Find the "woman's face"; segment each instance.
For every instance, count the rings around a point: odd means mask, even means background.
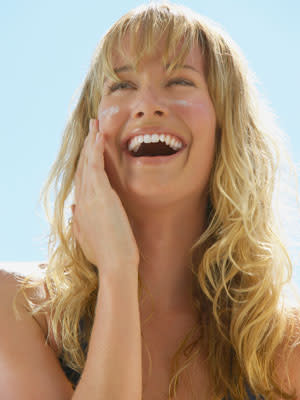
[[[194,46],[184,62],[187,67],[176,70],[168,77],[164,69],[160,52],[149,58],[143,60],[138,71],[128,68],[124,68],[118,72],[122,82],[118,84],[108,79],[104,82],[103,94],[98,110],[99,129],[106,137],[107,143],[114,157],[113,167],[106,159],[106,169],[112,185],[119,194],[129,194],[154,202],[181,200],[188,196],[200,196],[206,188],[213,162],[215,146],[216,117],[214,107],[210,98],[205,78],[203,61],[199,46]],[[143,162],[143,157],[130,158],[122,148],[123,141],[137,128],[153,127],[153,134],[158,127],[167,132],[175,133],[184,140],[187,145],[175,158],[164,163],[152,165]],[[130,65],[130,55],[124,59],[119,55],[114,58],[114,69]]]

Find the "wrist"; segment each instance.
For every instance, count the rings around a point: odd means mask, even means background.
[[[131,281],[138,284],[138,263],[133,263],[129,265],[127,264],[117,265],[111,264],[108,268],[102,266],[98,268],[99,274],[99,280],[105,281],[108,283],[123,282]]]

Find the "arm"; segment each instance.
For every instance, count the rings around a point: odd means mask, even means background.
[[[142,400],[142,372],[141,339],[140,320],[138,298],[138,282],[137,275],[124,273],[118,277],[104,276],[101,280],[97,301],[93,328],[85,367],[81,378],[72,399],[76,400],[91,399],[100,400],[104,399],[117,400]]]
[[[73,219],[72,227],[74,236],[81,248],[87,260],[98,268],[100,280],[94,323],[86,365],[74,396],[74,400],[79,400],[84,398],[104,400],[141,400],[142,394],[142,386],[141,333],[138,294],[138,270],[140,257],[137,243],[126,211],[118,194],[112,187],[106,168],[118,176],[118,171],[114,169],[117,163],[116,156],[103,137],[110,132],[99,132],[99,121],[91,119],[89,132],[82,149],[75,175],[75,204],[72,205]]]
[[[16,321],[12,308],[12,301],[17,289],[17,281],[13,275],[0,270],[0,392],[3,398],[13,400],[77,400],[100,400],[107,399],[111,400],[120,399],[140,400],[142,384],[140,320],[139,316],[137,275],[127,274],[118,279],[102,278],[99,290],[94,321],[86,363],[81,379],[75,391],[67,379],[52,348],[46,344],[46,334],[36,320],[31,317],[24,307],[24,303],[20,302],[17,307],[21,312],[21,319]]]
[[[46,333],[42,321],[32,318],[25,308],[25,300],[19,296],[17,305],[20,313],[20,319],[16,319],[12,306],[13,300],[18,287],[18,283],[15,276],[0,269],[0,398],[10,400],[68,400],[72,398],[73,390],[70,383],[67,379],[53,350],[46,342]]]

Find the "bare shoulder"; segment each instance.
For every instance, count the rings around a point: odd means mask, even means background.
[[[18,312],[21,318],[25,318],[28,316],[29,312],[25,298],[23,294],[18,292],[19,290],[20,284],[24,277],[24,276],[14,272],[8,271],[2,268],[0,271],[0,298],[1,302],[0,311],[0,317],[2,316],[11,317],[15,315],[13,307],[13,302],[15,298]],[[27,289],[26,293],[28,297],[33,297],[40,300],[41,302],[47,297],[47,293],[43,284],[33,289]],[[45,314],[41,314],[33,319],[39,326],[45,338],[46,338],[48,334],[47,317]],[[19,294],[16,298],[17,293]]]
[[[18,296],[16,303],[18,311],[17,317],[13,308],[13,301],[18,290],[21,277],[13,273],[0,269],[0,391],[5,398],[31,400],[41,398],[41,393],[44,400],[56,398],[68,399],[72,396],[73,389],[65,376],[54,351],[48,344],[46,340],[47,332],[47,322],[45,318],[33,318],[27,309],[25,299],[22,295]],[[43,296],[44,294],[43,288],[38,288],[35,294]]]
[[[19,274],[5,269],[1,267],[0,270],[0,286],[1,290],[0,294],[2,298],[2,300],[8,300],[12,298],[13,298],[17,291],[20,282],[24,276],[22,276]]]

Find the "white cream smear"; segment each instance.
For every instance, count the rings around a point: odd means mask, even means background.
[[[99,121],[101,118],[109,118],[118,113],[119,111],[120,113],[120,107],[118,106],[112,106],[104,110],[103,110],[98,116]],[[182,105],[186,107],[195,107],[200,106],[203,104],[199,104],[191,103],[185,100],[167,100],[167,102],[173,104],[177,104]]]
[[[192,103],[185,100],[168,100],[168,103],[174,104],[178,104],[186,107],[201,107],[204,105],[201,103]]]
[[[171,103],[178,104],[186,106],[191,106],[191,103],[189,103],[185,100],[176,100],[172,101],[173,100],[169,101]]]
[[[111,106],[113,107],[108,107],[110,108],[103,110],[98,116],[99,121],[101,117],[111,117],[115,114],[119,112],[120,110],[119,106]]]

